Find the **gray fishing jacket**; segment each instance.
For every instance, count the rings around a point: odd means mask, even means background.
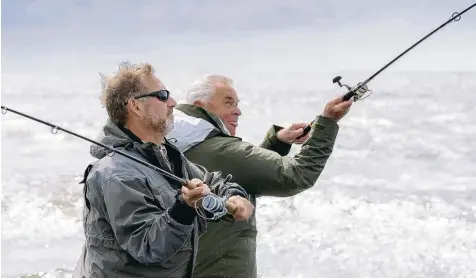
[[[155,171],[119,154],[110,153],[107,149],[92,144],[90,153],[99,160],[94,164],[89,166],[85,173],[83,224],[86,240],[73,277],[191,277],[196,259],[199,236],[206,231],[206,222],[197,216],[195,210],[176,198],[181,185]],[[223,184],[220,172],[209,173],[203,168],[190,162],[174,147],[166,142],[167,155],[163,154],[157,145],[150,143],[144,143],[128,130],[117,126],[108,120],[98,141],[106,145],[114,147],[130,155],[146,161],[185,179],[199,178],[206,181],[213,192],[222,196],[240,195],[247,198],[247,193],[239,185],[232,183]],[[171,160],[164,160],[167,156]]]

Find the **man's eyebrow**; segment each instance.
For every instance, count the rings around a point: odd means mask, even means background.
[[[236,101],[238,103],[241,101],[238,99],[236,99],[230,96],[225,96],[224,98],[225,100]]]

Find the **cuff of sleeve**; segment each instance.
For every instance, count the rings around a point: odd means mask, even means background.
[[[195,209],[182,202],[178,199],[176,201],[169,210],[169,213],[170,217],[179,223],[185,225],[191,225],[195,219],[196,215]]]
[[[233,196],[240,196],[244,198],[249,199],[248,195],[245,189],[239,185],[235,183],[229,183],[230,187],[228,189],[226,196],[226,198],[229,198]]]
[[[333,138],[337,137],[338,131],[339,131],[339,127],[336,121],[332,119],[322,116],[318,116],[316,120],[313,124],[313,129],[319,131],[324,132],[323,134]],[[323,133],[318,133],[321,134]]]
[[[277,133],[284,128],[276,125],[273,125],[271,129],[270,128],[270,133],[268,139],[271,144],[274,148],[273,148],[275,152],[276,152],[282,156],[286,156],[290,151],[292,146],[292,144],[287,143],[280,141],[277,137]]]

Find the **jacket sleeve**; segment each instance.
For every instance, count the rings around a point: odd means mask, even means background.
[[[236,183],[232,182],[233,178],[225,183],[225,178],[220,171],[215,171],[211,172],[206,169],[203,165],[200,165],[195,162],[188,161],[193,173],[206,184],[209,186],[211,192],[221,197],[228,198],[232,196],[238,195],[248,199],[248,194],[245,189]]]
[[[260,144],[260,147],[276,152],[282,156],[286,156],[290,152],[291,148],[292,145],[281,141],[277,138],[277,134],[283,127],[275,125],[273,125],[268,131],[266,134],[264,141]]]
[[[233,180],[241,186],[250,194],[281,197],[292,196],[312,187],[322,172],[328,159],[331,155],[338,131],[338,126],[336,122],[328,118],[318,117],[313,124],[313,130],[309,139],[303,144],[299,153],[292,157],[288,156],[284,157],[275,152],[244,142],[240,141],[235,138],[219,137],[211,138],[192,149],[187,151],[189,158],[193,158],[194,162],[204,165],[209,169],[219,170],[225,173],[234,173]]]
[[[248,197],[246,190],[239,185],[230,181],[225,183],[224,179],[219,171],[213,172],[206,172],[204,180],[210,188],[213,193],[217,195],[226,199],[236,195],[246,198]]]
[[[195,213],[194,209],[178,201],[171,207],[165,208],[159,196],[158,203],[147,186],[145,177],[120,175],[111,177],[102,184],[102,189],[108,218],[119,245],[138,261],[143,264],[151,264],[164,263],[179,251],[192,232]]]

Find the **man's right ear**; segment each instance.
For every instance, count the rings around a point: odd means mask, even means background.
[[[204,105],[202,101],[198,100],[197,100],[193,102],[193,106],[194,105],[204,108]]]
[[[139,116],[142,114],[142,111],[138,101],[130,99],[129,98],[127,105],[125,106],[128,106],[129,112],[131,112]]]

